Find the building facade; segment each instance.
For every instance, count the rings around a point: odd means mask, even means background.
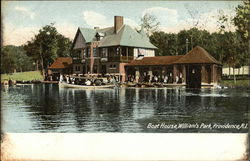
[[[129,26],[123,24],[123,17],[119,16],[114,16],[114,27],[103,28],[101,29],[97,27],[93,29],[83,28],[78,28],[78,29],[73,42],[73,49],[76,50],[76,54],[72,57],[73,61],[73,73],[78,74],[84,74],[82,75],[91,74],[104,75],[108,74],[113,75],[117,75],[121,81],[125,81],[126,78],[125,73],[125,65],[136,59],[140,57],[151,57],[155,56],[155,51],[156,47],[150,43],[149,39],[143,30],[139,31],[134,30]]]

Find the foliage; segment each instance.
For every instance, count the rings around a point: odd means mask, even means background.
[[[233,19],[234,24],[237,28],[237,30],[241,36],[243,40],[248,41],[250,40],[250,2],[245,0],[242,5],[238,5],[236,8],[236,15]]]
[[[8,79],[19,81],[26,81],[39,80],[43,80],[43,76],[42,78],[41,72],[37,71],[31,71],[27,72],[19,72],[11,74],[1,74],[1,81],[6,80],[10,80]]]
[[[177,49],[177,42],[176,44],[177,39],[177,35],[175,34],[170,34],[162,32],[154,32],[150,37],[150,41],[157,47],[156,54],[156,55],[160,56],[167,55],[176,55]]]
[[[66,57],[70,56],[72,44],[72,41],[68,38],[67,38],[60,34],[58,34],[57,37],[57,47],[58,45],[57,56],[60,57]]]
[[[250,86],[250,81],[248,80],[237,80],[236,84],[233,80],[222,80],[220,83],[220,85],[232,88],[234,87],[238,88],[236,87],[242,87],[247,88],[245,87],[249,88]]]
[[[38,34],[30,41],[28,41],[24,48],[27,53],[28,56],[32,57],[32,58],[35,62],[39,62],[40,65],[42,70],[46,70],[54,61],[57,57],[65,57],[70,55],[70,52],[72,43],[69,39],[58,33],[56,28],[53,25],[55,24],[50,24],[52,25],[47,25],[40,29]]]
[[[145,30],[147,35],[151,35],[150,34],[157,31],[159,27],[160,23],[155,16],[147,13],[141,18],[141,28]]]
[[[1,47],[1,73],[12,73],[16,71],[21,71],[19,72],[33,70],[34,68],[33,62],[31,58],[27,56],[22,46],[18,47],[10,45],[6,46],[5,45],[2,49]]]

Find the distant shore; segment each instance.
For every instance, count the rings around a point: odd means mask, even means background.
[[[234,80],[222,80],[219,84],[224,87],[233,88],[250,88],[250,80],[236,80],[236,84],[235,85]]]

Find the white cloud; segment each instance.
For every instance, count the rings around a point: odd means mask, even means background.
[[[73,40],[75,35],[77,31],[78,26],[73,25],[66,22],[65,22],[58,24],[56,22],[55,26],[58,32],[68,38],[72,40]]]
[[[143,16],[147,13],[151,15],[155,16],[160,23],[160,26],[164,26],[169,25],[169,26],[174,25],[178,22],[178,18],[179,16],[177,10],[161,7],[151,7],[153,8],[149,8],[143,11],[142,16]]]
[[[139,29],[141,27],[133,20],[128,18],[124,18],[124,24],[131,26],[133,28]]]
[[[109,19],[108,19],[103,15],[99,13],[92,11],[84,11],[83,14],[83,18],[88,25],[93,28],[94,27],[106,27],[111,26],[113,21],[112,21]]]
[[[178,33],[180,30],[187,29],[185,30],[192,28],[197,21],[199,25],[195,26],[200,29],[204,29],[210,32],[217,32],[219,28],[218,23],[218,10],[212,10],[212,11],[204,13],[200,13],[202,14],[196,16],[196,18],[192,19],[193,18],[188,18],[184,20],[181,20],[173,26],[163,26],[159,29],[166,32]],[[231,11],[224,10],[224,12],[225,14],[233,16]],[[235,30],[235,27],[232,25],[231,24],[230,29],[226,29],[228,30],[233,31]]]
[[[22,45],[26,43],[32,39],[39,31],[42,27],[18,27],[10,23],[5,23],[3,26],[3,45],[15,45],[17,46]],[[55,26],[58,32],[66,37],[70,38],[72,41],[74,37],[77,30],[77,27],[73,25],[69,24],[65,22],[66,23],[55,24]]]
[[[38,27],[24,27],[20,28],[15,26],[15,25],[9,23],[5,23],[3,26],[3,45],[17,45],[17,46],[25,44],[29,39],[30,41],[33,36],[38,33],[39,29]]]
[[[27,15],[32,19],[34,19],[35,15],[35,13],[30,11],[30,10],[24,7],[18,6],[17,5],[14,9],[22,13]]]

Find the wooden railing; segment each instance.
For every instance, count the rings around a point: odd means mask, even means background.
[[[135,58],[132,56],[117,56],[115,57],[108,57],[108,61],[112,61],[125,62],[129,62]]]

